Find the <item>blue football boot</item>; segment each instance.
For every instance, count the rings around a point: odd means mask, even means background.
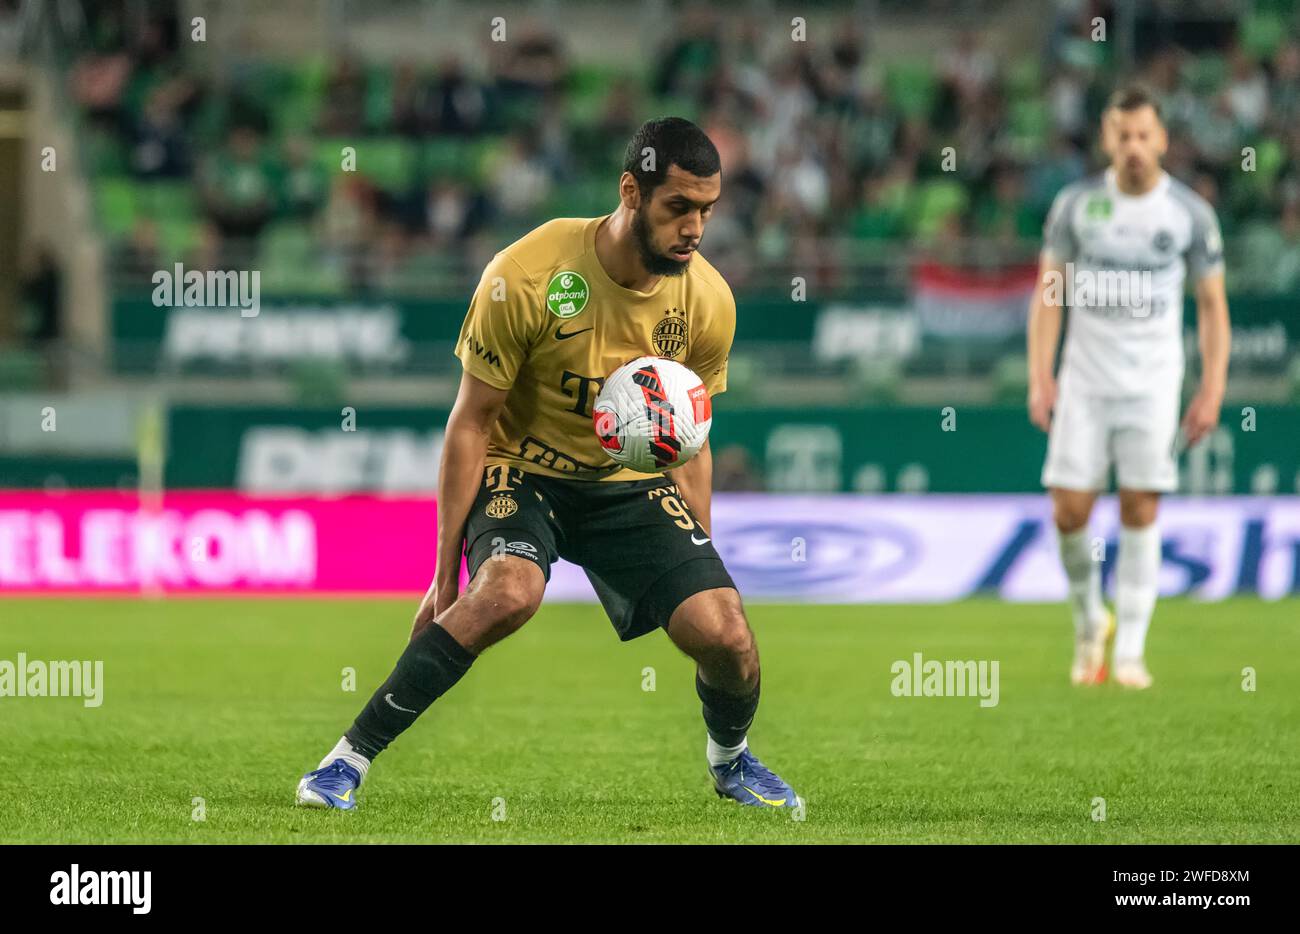
[[[746,748],[734,759],[722,765],[710,767],[717,795],[721,797],[729,797],[746,806],[780,808],[784,807],[793,808],[798,806],[800,801],[793,789],[778,776],[766,767]]]
[[[297,787],[296,802],[299,806],[318,808],[333,808],[349,810],[358,806],[355,793],[361,782],[361,776],[357,769],[339,757],[329,765],[308,773],[302,777]]]

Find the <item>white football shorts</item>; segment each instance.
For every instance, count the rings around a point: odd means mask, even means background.
[[[1178,487],[1177,465],[1181,387],[1134,397],[1106,397],[1080,391],[1062,382],[1049,431],[1048,450],[1041,478],[1044,487],[1105,492],[1109,487],[1109,471],[1113,464],[1118,488],[1173,493]]]

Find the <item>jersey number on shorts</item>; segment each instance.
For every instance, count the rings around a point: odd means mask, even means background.
[[[660,504],[668,515],[674,518],[674,524],[685,530],[693,530],[696,525],[686,508],[676,496],[666,495],[659,499]]]

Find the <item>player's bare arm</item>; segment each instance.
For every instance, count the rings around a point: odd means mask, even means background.
[[[439,519],[437,537],[437,564],[434,579],[416,615],[413,627],[413,636],[439,614],[448,609],[458,596],[458,582],[465,522],[482,480],[490,434],[505,404],[509,391],[497,389],[465,372],[446,427],[438,484]]]
[[[1197,443],[1217,426],[1226,385],[1231,339],[1231,332],[1224,274],[1220,272],[1201,278],[1196,287],[1197,321],[1202,374],[1198,390],[1189,404],[1183,420],[1182,427],[1189,445]]]
[[[1056,352],[1062,324],[1062,310],[1059,305],[1046,301],[1049,281],[1059,282],[1064,274],[1064,265],[1045,251],[1040,259],[1038,280],[1032,298],[1029,312],[1027,334],[1028,380],[1028,408],[1030,421],[1044,432],[1050,428],[1051,413],[1056,401],[1057,385],[1054,373]]]
[[[694,514],[697,521],[707,533],[711,526],[712,462],[711,452],[707,441],[695,457],[677,469],[667,472],[667,476],[676,484],[687,505]]]

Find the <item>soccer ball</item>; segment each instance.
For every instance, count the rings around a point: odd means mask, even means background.
[[[682,466],[703,448],[711,426],[711,403],[707,390],[698,375],[683,365],[663,357],[643,356],[621,366],[607,378],[595,402],[593,417],[595,432],[602,446],[615,462],[642,473],[657,473]]]

